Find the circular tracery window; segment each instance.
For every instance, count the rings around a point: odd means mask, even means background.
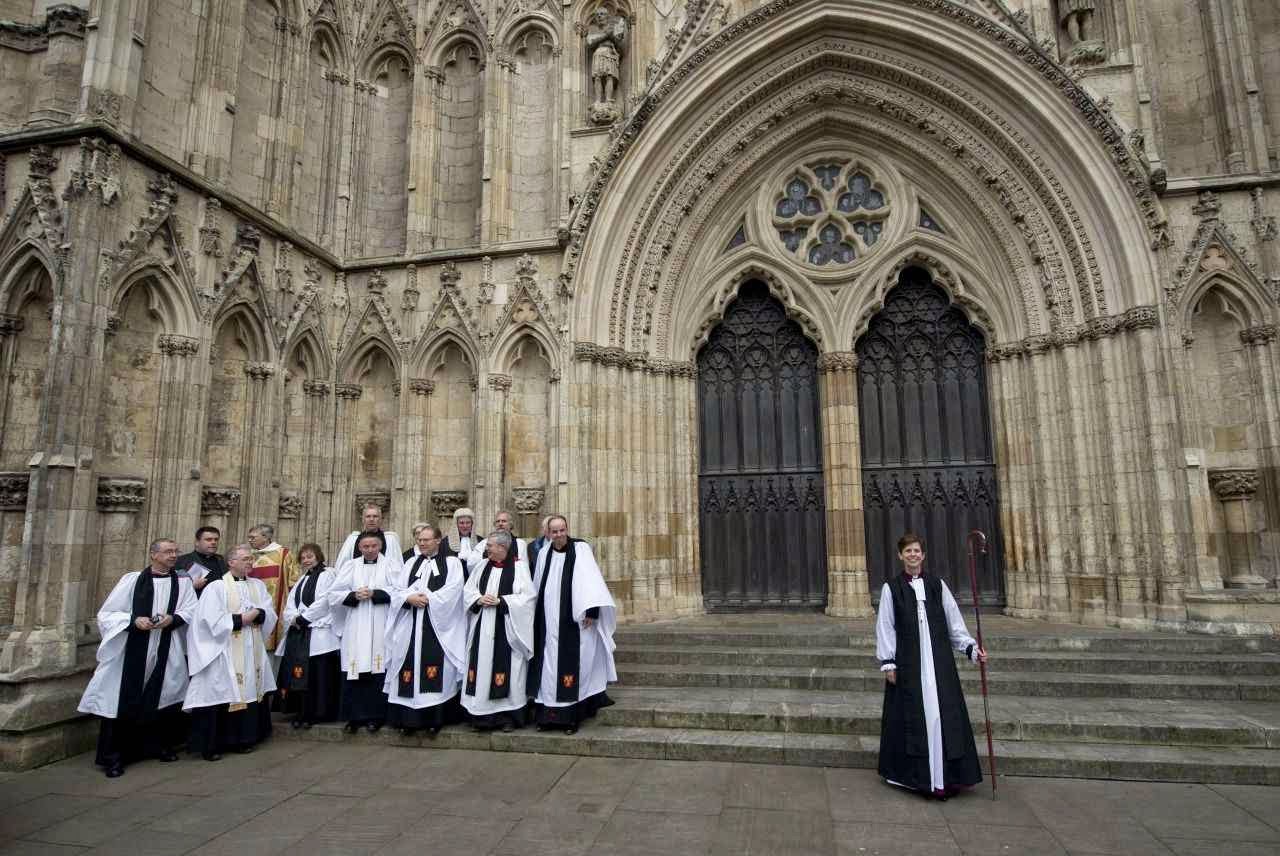
[[[878,241],[891,214],[891,205],[883,189],[868,169],[857,163],[828,162],[813,166],[797,168],[775,199],[772,220],[780,241],[787,251],[798,259],[819,267],[846,265],[869,253]]]

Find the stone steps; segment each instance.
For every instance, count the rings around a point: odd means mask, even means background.
[[[992,652],[1012,652],[1065,651],[1103,653],[1136,653],[1188,655],[1280,654],[1280,637],[1199,636],[1166,634],[1130,634],[1085,628],[1072,628],[1072,634],[1051,634],[987,632],[984,640]],[[614,637],[620,648],[643,647],[671,647],[694,648],[703,646],[736,648],[793,649],[815,648],[844,650],[850,653],[866,652],[869,657],[875,654],[875,634],[869,622],[864,622],[865,630],[818,629],[802,632],[791,630],[753,630],[730,628],[723,630],[675,629],[669,624],[644,625],[620,628]]]
[[[433,741],[419,735],[407,738],[388,728],[376,734],[344,735],[338,725],[322,725],[306,731],[277,728],[280,738],[369,744],[608,757],[703,761],[725,761],[813,766],[876,768],[879,738],[865,735],[814,734],[698,729],[623,727],[592,723],[573,736],[527,729],[514,732],[477,734],[465,728],[446,729]],[[1233,784],[1280,784],[1280,753],[1236,748],[1197,748],[1078,743],[1072,744],[999,740],[995,744],[998,771],[1003,775],[1125,779]],[[983,766],[987,767],[984,741],[979,740]]]
[[[1051,651],[1002,652],[989,665],[989,674],[1012,672],[1098,673],[1109,674],[1132,671],[1149,675],[1270,676],[1280,677],[1280,653],[1238,654],[1178,654],[1055,650]],[[616,656],[618,663],[671,666],[811,667],[816,668],[857,669],[873,665],[873,649],[811,648],[750,648],[701,645],[693,647],[636,645],[617,649]]]
[[[1280,680],[1264,677],[1221,677],[1201,675],[1155,675],[1124,673],[1085,674],[1060,674],[1049,672],[995,672],[988,675],[991,693],[1014,696],[1171,699],[1212,699],[1254,701],[1280,701]],[[835,668],[777,667],[764,669],[748,666],[681,666],[617,663],[619,682],[626,686],[713,687],[748,689],[840,690],[852,692],[875,692],[883,689],[884,678],[878,668],[847,669]],[[979,691],[979,676],[976,668],[962,668],[959,676],[967,694],[974,697]]]
[[[1214,701],[1206,703],[1124,700],[1109,704],[1091,700],[995,696],[990,700],[994,736],[1000,740],[1054,743],[1125,743],[1151,745],[1280,749],[1280,710],[1268,704]],[[755,690],[746,695],[714,689],[691,688],[675,693],[666,688],[619,687],[610,691],[617,704],[598,713],[600,723],[612,726],[878,736],[883,693],[802,692],[779,690]],[[985,734],[980,698],[967,699],[975,735]]]

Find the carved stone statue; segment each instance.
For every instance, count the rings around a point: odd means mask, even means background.
[[[601,6],[593,12],[586,39],[591,58],[591,76],[594,100],[590,110],[590,119],[597,124],[609,124],[620,118],[621,112],[617,103],[617,91],[620,85],[620,61],[625,47],[627,35],[627,22],[624,16],[615,14],[607,6]]]
[[[1057,0],[1057,19],[1065,37],[1068,48],[1067,62],[1073,64],[1084,64],[1100,62],[1106,60],[1106,47],[1098,32],[1097,19],[1099,0]]]

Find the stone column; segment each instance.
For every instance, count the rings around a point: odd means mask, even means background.
[[[434,403],[435,380],[415,378],[409,380],[409,389],[413,396],[407,402],[408,418],[404,419],[404,430],[398,442],[402,442],[404,469],[404,501],[400,504],[405,514],[412,517],[412,522],[406,517],[406,524],[414,522],[432,522],[431,487],[429,468],[426,464],[431,418],[431,408]]]
[[[308,450],[303,489],[303,504],[300,528],[309,535],[322,540],[334,529],[329,501],[332,495],[332,446],[334,434],[332,423],[333,408],[328,398],[332,387],[327,381],[303,380],[302,388],[306,399],[307,421],[315,429],[308,433]]]
[[[185,125],[187,136],[187,165],[197,173],[215,179],[222,179],[217,166],[224,161],[230,149],[234,115],[226,109],[236,96],[236,73],[241,49],[243,30],[240,19],[244,4],[207,0],[203,5],[198,35],[192,100]]]
[[[246,395],[246,410],[249,429],[242,448],[241,488],[242,494],[240,519],[243,527],[272,522],[278,510],[274,484],[278,485],[279,462],[281,458],[278,442],[283,433],[281,422],[282,414],[276,403],[274,378],[276,373],[275,366],[264,362],[249,362],[243,367],[248,380]]]
[[[1228,572],[1227,587],[1237,589],[1264,589],[1268,586],[1266,580],[1253,572],[1252,563],[1254,532],[1251,503],[1258,489],[1259,472],[1252,469],[1220,469],[1208,471],[1209,484],[1215,495],[1222,504],[1225,527],[1225,552],[1228,558]]]
[[[496,513],[505,503],[502,463],[503,459],[508,397],[512,384],[511,375],[490,372],[487,383],[487,390],[479,396],[480,401],[477,437],[476,495],[473,508],[478,516],[477,527],[487,531]]]
[[[147,481],[143,479],[108,477],[98,478],[96,502],[98,516],[100,552],[99,557],[100,566],[106,573],[97,580],[97,591],[92,594],[94,602],[100,602],[124,573],[145,566],[146,556],[138,554],[139,514],[148,501]]]
[[[172,537],[182,545],[190,534],[188,530],[199,509],[200,431],[190,429],[193,413],[203,420],[202,404],[205,400],[202,367],[196,357],[200,351],[200,340],[172,334],[162,334],[156,343],[161,354],[160,380],[158,445],[148,508],[148,531],[155,537]]]
[[[337,406],[331,508],[332,519],[331,530],[340,543],[340,538],[358,525],[359,518],[352,519],[352,506],[356,502],[353,484],[354,454],[354,439],[362,387],[357,384],[344,383],[334,385]]]
[[[14,616],[14,601],[21,564],[22,554],[21,542],[28,495],[29,476],[28,472],[2,472],[0,476],[0,626],[12,625]]]
[[[868,587],[862,495],[857,378],[858,361],[855,352],[830,352],[820,355],[818,362],[822,432],[828,574],[828,595],[827,614],[842,617],[863,617],[871,615],[871,600]]]
[[[82,66],[84,57],[87,10],[65,3],[50,6],[46,14],[47,48],[42,59],[40,78],[27,123],[27,127],[42,127],[70,123],[77,110]]]
[[[147,18],[144,4],[116,2],[96,4],[96,15],[86,23],[89,33],[80,85],[78,119],[105,123],[126,132],[130,131],[137,98],[137,89],[142,80],[141,69],[143,47],[146,39]]]
[[[412,113],[412,133],[410,137],[410,160],[407,252],[411,254],[432,249],[436,230],[433,217],[434,194],[435,154],[439,117],[436,108],[444,79],[442,70],[436,66],[426,66],[423,74],[414,74],[414,95]]]

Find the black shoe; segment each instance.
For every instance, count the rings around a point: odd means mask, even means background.
[[[416,732],[415,728],[408,727],[400,728],[401,736],[408,738],[414,736]]]
[[[304,722],[299,719],[293,719],[290,724],[293,729],[300,729],[304,727]]]
[[[158,755],[158,760],[162,762],[175,762],[179,760],[179,757],[177,753],[171,750],[164,750]]]
[[[302,721],[301,726],[304,730],[308,730],[312,728],[314,723],[310,721]]]
[[[213,752],[211,753],[203,753],[202,756],[205,761],[212,762],[220,761],[222,757],[220,753]]]
[[[352,722],[347,722],[343,727],[343,731],[348,734],[355,734],[359,727],[358,723]]]
[[[564,735],[572,735],[577,733],[578,729],[578,725],[571,725],[564,728]]]
[[[383,723],[379,721],[374,721],[366,724],[367,731],[371,734],[377,733],[382,727]]]
[[[504,722],[501,727],[502,732],[509,733],[514,731],[514,727],[512,723],[508,722]]]
[[[106,769],[105,774],[107,778],[117,778],[123,775],[125,771],[124,765],[117,762]]]
[[[255,748],[253,745],[245,745],[236,747],[235,751],[239,754],[248,754],[253,752]]]
[[[435,739],[438,735],[440,731],[440,727],[431,727],[427,729],[427,736],[432,739]]]

